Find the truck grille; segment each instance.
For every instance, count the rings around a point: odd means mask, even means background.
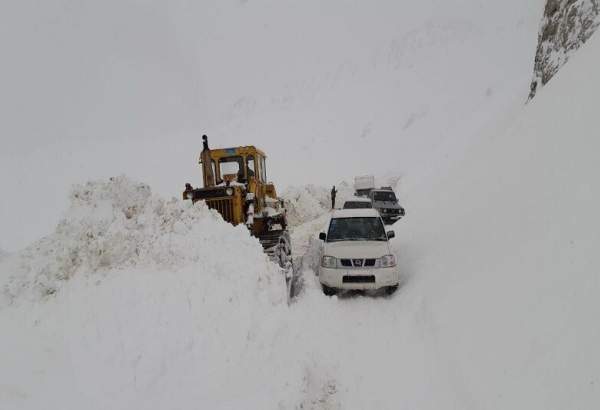
[[[355,276],[345,275],[347,276],[343,276],[343,283],[375,283],[375,276],[373,275],[359,275]]]
[[[207,205],[210,209],[214,209],[218,211],[222,216],[225,221],[232,223],[234,222],[233,207],[233,199],[210,199],[206,200]]]
[[[341,265],[344,267],[353,267],[358,268],[367,267],[371,267],[375,266],[376,260],[377,259],[341,259]]]

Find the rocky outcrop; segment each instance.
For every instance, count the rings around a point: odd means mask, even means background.
[[[534,97],[538,89],[545,85],[567,61],[572,53],[590,38],[600,23],[599,12],[600,0],[547,0],[540,30],[537,50],[535,58],[534,77],[531,84],[530,99]]]

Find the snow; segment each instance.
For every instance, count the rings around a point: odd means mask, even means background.
[[[301,295],[288,306],[283,276],[244,227],[233,228],[205,206],[174,199],[170,200],[127,177],[101,178],[74,187],[61,221],[49,234],[21,251],[0,257],[0,407],[10,409],[187,409],[191,408],[308,409],[532,409],[596,408],[600,402],[600,328],[598,226],[597,98],[600,88],[596,73],[600,60],[600,39],[592,38],[527,107],[511,104],[523,79],[523,102],[530,71],[522,71],[529,27],[525,2],[486,3],[466,0],[460,6],[423,1],[409,9],[392,1],[375,10],[350,2],[346,23],[333,2],[315,14],[316,1],[290,8],[271,5],[281,19],[269,20],[263,1],[215,5],[200,23],[193,12],[169,15],[181,24],[172,30],[195,33],[192,26],[209,26],[201,40],[229,46],[207,50],[207,75],[218,66],[245,97],[228,116],[222,111],[234,93],[215,82],[206,85],[208,95],[223,94],[208,110],[229,118],[213,128],[220,135],[241,135],[288,146],[274,151],[305,153],[276,166],[307,179],[329,173],[327,187],[294,185],[283,193],[290,207],[295,255],[305,283]],[[403,177],[393,185],[410,213],[395,225],[394,248],[404,284],[392,298],[355,295],[323,296],[314,273],[320,244],[315,238],[330,217],[329,184],[368,172],[375,157],[383,172]],[[2,227],[9,218],[21,223],[41,206],[26,192],[34,175],[41,178],[39,197],[48,199],[46,218],[55,214],[61,185],[99,170],[112,172],[120,154],[129,159],[137,137],[132,137],[115,156],[86,156],[90,149],[64,143],[4,162],[5,169],[26,172],[18,181],[5,184],[16,199],[2,202]],[[333,42],[340,45],[342,56],[358,51],[342,38],[353,33],[357,47],[369,50],[384,37],[398,45],[388,57],[402,69],[402,84],[382,91],[392,81],[350,58],[339,75],[327,76]],[[275,72],[302,71],[301,86],[289,79],[289,98],[276,99],[278,86],[261,91],[264,64],[275,64]],[[362,129],[370,144],[392,143],[382,157],[369,154],[351,134],[370,103],[373,120]],[[163,183],[182,170],[166,153],[157,166],[140,165],[130,174],[161,174]],[[117,27],[127,34],[130,13],[144,10],[143,19],[160,19],[160,10],[124,2]],[[259,39],[273,47],[239,65],[248,43]],[[83,157],[59,168],[54,159],[36,162],[67,146],[69,155]],[[389,105],[410,113],[403,139],[394,133],[405,118],[382,108]],[[336,101],[357,101],[348,95],[360,91],[368,96],[359,104],[334,104],[334,95],[352,84]],[[321,166],[343,138],[346,151],[330,165]],[[165,142],[152,134],[145,152],[152,157]],[[276,125],[291,131],[284,142],[272,139]],[[306,64],[299,64],[318,39],[324,44]],[[351,183],[338,183],[338,200],[352,194]],[[97,121],[72,125],[78,133],[96,129]],[[106,11],[102,5],[70,9],[69,13]],[[322,39],[326,22],[344,30]],[[137,111],[149,131],[156,116],[140,115],[149,105]],[[299,30],[298,22],[316,16],[310,31]],[[247,40],[233,35],[232,27],[246,28]],[[165,122],[182,120],[165,107]],[[157,35],[152,53],[167,49]],[[273,32],[304,35],[271,39]],[[114,142],[102,141],[102,150],[113,152]],[[9,243],[11,250],[34,230]],[[282,111],[274,110],[264,101],[276,101]],[[96,164],[72,173],[87,160]],[[297,166],[309,157],[315,167]],[[142,24],[135,33],[141,37],[148,27]],[[19,173],[2,172],[3,181]],[[275,40],[292,41],[281,49]],[[371,57],[381,67],[381,53]],[[237,76],[242,65],[249,75]],[[374,37],[360,37],[372,28]],[[27,145],[9,147],[14,153]]]
[[[594,182],[599,170],[594,152],[599,148],[593,132],[597,127],[596,104],[600,83],[590,79],[600,61],[600,41],[594,38],[522,113],[508,130],[490,138],[482,138],[469,151],[463,161],[440,175],[434,183],[411,191],[411,217],[395,225],[405,247],[400,258],[414,279],[414,292],[422,295],[425,313],[446,369],[451,373],[468,406],[475,408],[593,408],[600,402],[600,390],[596,381],[600,370],[600,358],[593,347],[600,342],[600,331],[593,323],[600,310],[596,296],[600,288],[597,273],[600,261],[593,250],[599,245],[596,210],[600,201]]]
[[[194,206],[188,201],[166,201],[151,193],[148,186],[119,176],[108,181],[92,182],[75,187],[71,196],[71,206],[54,233],[0,263],[0,326],[3,330],[2,351],[12,353],[0,355],[0,400],[5,408],[127,408],[134,402],[136,408],[186,408],[195,403],[213,403],[212,408],[240,407],[246,401],[264,409],[278,397],[293,399],[284,383],[291,377],[273,378],[266,385],[262,377],[254,377],[254,385],[245,381],[260,374],[261,362],[285,360],[284,351],[272,350],[285,330],[286,288],[283,274],[264,254],[257,240],[250,237],[244,227],[232,227],[201,203]],[[239,387],[236,396],[229,393],[225,380]]]

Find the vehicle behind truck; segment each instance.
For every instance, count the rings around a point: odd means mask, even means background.
[[[378,211],[385,224],[393,224],[405,215],[405,210],[400,204],[392,188],[390,187],[375,188],[375,178],[372,176],[361,176],[355,178],[355,195],[371,199],[372,207]]]
[[[389,187],[386,187],[370,191],[369,196],[373,204],[373,208],[377,210],[385,223],[388,224],[393,224],[405,215],[405,210],[399,203],[394,191]]]

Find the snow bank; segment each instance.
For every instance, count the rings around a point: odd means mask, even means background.
[[[35,298],[57,292],[66,280],[80,273],[91,274],[126,268],[165,268],[172,270],[196,264],[212,270],[230,256],[231,249],[244,256],[246,263],[257,265],[266,273],[275,272],[266,261],[258,241],[250,237],[243,227],[234,227],[224,222],[218,213],[208,209],[202,202],[192,206],[190,201],[165,200],[153,194],[147,185],[134,182],[124,177],[117,177],[105,182],[91,182],[75,186],[71,192],[69,209],[53,233],[14,255],[6,263],[11,269],[0,266],[0,273],[9,272],[3,283],[3,292],[9,301],[26,292]],[[243,269],[243,265],[239,263],[238,268]]]
[[[300,365],[286,363],[288,339],[282,342],[288,328],[284,318],[287,310],[285,280],[278,267],[268,260],[259,244],[243,227],[234,228],[205,206],[177,200],[165,200],[152,194],[148,186],[120,177],[104,182],[92,182],[75,187],[71,195],[71,206],[53,234],[0,262],[0,276],[4,303],[0,305],[0,327],[2,331],[2,350],[11,354],[0,354],[0,407],[9,409],[63,408],[114,409],[145,409],[174,408],[268,408],[281,401],[290,409],[299,398],[303,370]]]

